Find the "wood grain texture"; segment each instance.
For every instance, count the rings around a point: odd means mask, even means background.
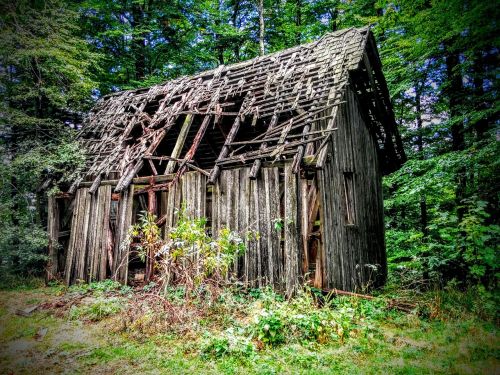
[[[377,147],[361,113],[360,106],[355,93],[351,89],[347,89],[345,95],[345,104],[341,105],[336,120],[338,131],[334,134],[328,148],[328,157],[323,170],[318,172],[319,184],[321,195],[321,209],[323,242],[326,261],[325,268],[327,276],[324,286],[351,291],[362,291],[368,287],[380,285],[385,281],[387,270],[384,239],[383,208],[381,174],[378,162]]]
[[[52,280],[57,276],[58,270],[59,228],[59,219],[60,213],[58,203],[54,195],[48,197],[47,229],[48,237],[48,256],[49,260],[46,269],[46,280],[48,281]]]

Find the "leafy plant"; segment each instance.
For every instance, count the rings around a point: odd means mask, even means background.
[[[285,341],[285,326],[279,313],[276,311],[261,310],[259,314],[255,316],[254,325],[253,327],[254,331],[254,337],[266,344],[270,346],[275,346],[280,344]]]
[[[150,212],[142,211],[139,216],[138,222],[129,228],[127,243],[131,243],[133,242],[137,243],[136,250],[141,261],[145,262],[147,257],[154,258],[162,243],[161,235],[159,227],[156,224],[156,216]]]
[[[255,345],[251,342],[250,337],[244,335],[244,329],[239,329],[229,328],[220,335],[214,335],[207,333],[205,334],[203,342],[201,346],[201,351],[204,357],[220,358],[224,356],[244,357],[243,358],[254,356],[256,350]]]
[[[160,273],[165,292],[170,287],[176,285],[182,285],[192,292],[196,287],[200,292],[204,290],[203,285],[211,285],[215,287],[226,280],[231,266],[235,261],[245,250],[244,240],[236,233],[231,231],[227,228],[221,228],[216,238],[212,238],[207,234],[205,218],[191,219],[187,217],[185,207],[179,211],[178,225],[171,229],[168,235],[169,239],[162,245],[160,250],[157,254],[160,258]]]

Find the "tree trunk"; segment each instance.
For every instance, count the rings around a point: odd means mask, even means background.
[[[132,20],[131,24],[132,28],[134,34],[132,40],[132,50],[134,58],[135,70],[135,79],[140,80],[144,79],[146,74],[146,58],[145,54],[146,42],[146,35],[142,30],[139,34],[138,31],[143,25],[145,15],[140,5],[136,3],[133,3],[132,8]]]
[[[338,9],[336,8],[332,8],[329,10],[330,20],[330,28],[332,32],[337,31],[338,27],[337,25]]]
[[[258,0],[259,25],[259,52],[261,56],[265,54],[265,50],[264,41],[265,34],[264,13],[264,9],[263,0]]]
[[[296,33],[295,37],[296,41],[296,45],[300,45],[301,43],[302,34],[300,29],[302,24],[302,0],[296,0],[296,17],[295,21],[296,25]]]
[[[240,7],[240,0],[235,0],[233,9],[232,18],[232,24],[235,29],[239,29],[238,20],[239,13]],[[234,52],[236,61],[238,62],[241,60],[240,55],[240,38],[237,39],[235,43],[234,48]]]
[[[446,91],[449,102],[449,110],[452,121],[451,129],[452,141],[452,151],[460,151],[465,149],[465,140],[463,130],[463,120],[459,118],[461,114],[460,108],[462,100],[463,88],[462,76],[457,70],[459,67],[459,54],[456,52],[450,52],[448,51],[446,55],[446,65],[449,84]]]
[[[484,99],[484,70],[483,57],[481,51],[475,54],[473,69],[474,77],[474,97],[478,99],[477,107],[480,112],[486,110],[487,106]],[[484,139],[488,129],[489,122],[487,118],[480,118],[475,125],[477,139],[480,140]]]
[[[450,49],[450,45],[446,45],[447,50],[445,58],[448,82],[446,93],[449,103],[449,110],[451,121],[452,151],[461,151],[465,149],[465,142],[463,120],[461,117],[461,106],[463,98],[463,85],[462,76],[458,69],[460,64],[459,53]],[[457,215],[459,222],[463,219],[464,213],[464,209],[462,206],[462,202],[465,197],[467,184],[466,177],[466,167],[462,166],[457,170],[456,181],[457,184],[456,193]]]
[[[418,155],[419,159],[423,160],[425,157],[423,151],[423,123],[422,119],[421,98],[421,88],[423,84],[421,86],[417,83],[415,88],[416,96],[415,94],[416,112],[417,140],[416,140]],[[420,196],[420,220],[421,230],[424,236],[427,236],[428,233],[427,228],[428,218],[427,211],[426,196],[424,192]]]
[[[223,65],[224,63],[224,46],[222,43],[220,34],[216,33],[215,34],[215,44],[217,52],[218,59],[219,65]],[[215,25],[218,27],[221,23],[220,18],[222,5],[221,2],[223,0],[216,0],[217,6],[217,17],[215,21]]]

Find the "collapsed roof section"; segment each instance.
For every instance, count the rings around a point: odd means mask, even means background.
[[[95,191],[103,178],[113,177],[119,179],[115,189],[118,193],[128,186],[134,177],[146,169],[149,175],[176,173],[180,175],[188,168],[211,171],[210,180],[214,181],[222,168],[253,165],[253,175],[257,173],[262,162],[280,159],[293,159],[296,172],[303,161],[305,145],[314,145],[313,165],[322,167],[329,135],[334,129],[336,109],[342,101],[346,85],[351,84],[357,93],[372,132],[377,141],[382,169],[386,173],[397,169],[405,158],[395,122],[374,39],[368,28],[356,29],[352,28],[327,34],[315,42],[229,66],[225,66],[190,77],[184,77],[149,88],[120,92],[102,98],[87,117],[78,138],[82,143],[87,157],[87,166],[69,190],[74,192],[82,181],[93,181],[90,191]],[[311,125],[321,119],[328,119],[327,129],[316,129]]]

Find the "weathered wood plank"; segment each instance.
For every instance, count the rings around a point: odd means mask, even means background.
[[[48,257],[49,259],[46,270],[46,280],[48,281],[53,280],[56,276],[58,272],[58,255],[59,245],[58,241],[59,235],[59,218],[60,214],[58,201],[54,195],[50,195],[48,199],[47,230],[49,243],[48,244]]]
[[[300,214],[301,234],[302,250],[303,250],[301,262],[302,269],[302,273],[304,276],[309,273],[309,247],[308,245],[310,232],[309,223],[309,214],[310,208],[308,198],[308,181],[302,177],[299,181],[300,189]],[[292,164],[292,170],[295,174],[295,164]]]
[[[128,274],[129,246],[126,242],[129,228],[132,222],[132,214],[134,186],[132,183],[128,188],[121,193],[121,197],[118,209],[117,222],[116,224],[117,228],[115,242],[115,258],[113,274],[113,279],[125,283],[127,282]]]
[[[293,172],[291,163],[284,167],[285,173],[285,180],[284,185],[285,193],[284,197],[285,201],[285,216],[284,220],[285,236],[285,263],[286,285],[286,294],[289,296],[293,295],[297,290],[299,283],[299,256],[300,252],[299,247],[299,234],[298,227],[300,224],[298,220],[298,197],[297,180],[296,176]]]
[[[171,155],[172,158],[179,158],[181,153],[192,123],[194,118],[194,114],[187,114],[185,118],[173,149]],[[164,174],[167,175],[173,173],[176,163],[177,162],[173,160],[169,160],[166,167]]]
[[[103,186],[99,188],[98,193],[101,197],[100,218],[99,232],[98,234],[99,246],[98,251],[101,253],[100,258],[98,280],[102,281],[107,278],[107,267],[109,260],[108,250],[110,235],[110,215],[112,192],[111,186]]]

